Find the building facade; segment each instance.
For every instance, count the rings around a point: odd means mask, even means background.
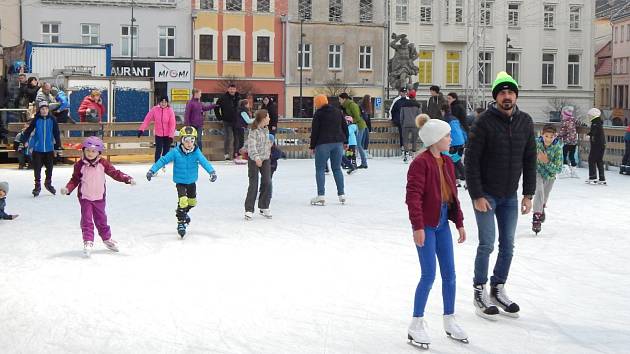
[[[519,108],[531,114],[536,121],[548,120],[551,112],[557,112],[561,104],[574,104],[582,114],[593,104],[593,56],[591,19],[594,13],[594,2],[586,0],[568,2],[555,0],[513,1],[469,0],[417,0],[392,0],[390,11],[391,31],[398,34],[405,33],[418,49],[419,57],[418,62],[419,74],[415,79],[419,85],[420,97],[428,97],[430,84],[439,85],[444,92],[455,92],[469,100],[470,107],[483,106],[492,101],[491,85],[498,71],[505,70],[512,74],[519,83]]]
[[[284,36],[283,14],[287,13],[287,0],[195,0],[193,19],[194,33],[195,87],[202,91],[202,101],[212,101],[225,92],[230,82],[235,82],[240,93],[251,96],[255,102],[260,102],[264,96],[270,96],[277,102],[279,115],[284,117],[284,79],[283,66],[284,54],[283,50]]]
[[[356,98],[370,95],[375,103],[375,117],[381,115],[379,102],[382,102],[385,70],[384,42],[386,18],[384,1],[363,0],[300,0],[290,2],[288,16],[286,50],[286,106],[287,116],[298,117],[311,117],[313,112],[313,97],[318,94],[325,94],[332,97],[345,91]],[[300,86],[302,93],[303,111],[300,113]],[[299,50],[301,41],[304,50]]]
[[[11,47],[19,44],[21,40],[20,15],[19,17],[20,10],[20,6],[18,2],[12,3],[2,4],[0,14],[0,68],[4,69],[0,71],[0,77],[3,77],[7,68],[5,69],[2,51],[2,47]]]
[[[630,116],[629,87],[630,89],[630,5],[626,11],[621,11],[612,21],[613,30],[612,49],[612,109],[613,107],[612,117],[613,123],[618,123],[615,125],[626,125]]]
[[[613,108],[611,106],[612,72],[612,41],[608,41],[600,50],[595,53],[595,64],[594,83],[595,105],[598,108],[603,111],[609,111]]]

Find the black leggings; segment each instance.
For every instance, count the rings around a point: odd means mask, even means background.
[[[563,163],[565,164],[569,164],[569,160],[572,167],[578,166],[577,165],[575,157],[576,145],[571,145],[567,144],[563,146]]]
[[[163,137],[159,136],[155,136],[155,152],[154,161],[158,161],[160,157],[165,155],[169,152],[171,144],[173,139],[167,136]]]
[[[39,152],[33,151],[32,156],[33,167],[35,180],[35,183],[38,184],[41,182],[41,170],[42,166],[45,166],[45,183],[51,183],[54,159],[54,152]]]
[[[599,172],[599,181],[605,181],[604,166],[603,159],[605,151],[605,146],[599,146],[597,147],[591,146],[591,150],[590,150],[588,162],[589,166],[589,179],[593,180],[597,178],[597,172]]]

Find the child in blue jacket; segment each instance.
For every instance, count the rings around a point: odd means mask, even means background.
[[[179,132],[181,143],[164,156],[161,157],[150,169],[145,176],[149,182],[159,169],[171,162],[174,162],[173,173],[173,180],[176,184],[178,195],[178,205],[176,211],[176,215],[178,222],[178,234],[183,238],[186,232],[186,226],[190,223],[189,210],[197,205],[196,196],[196,182],[198,178],[198,165],[202,166],[210,176],[210,181],[215,182],[217,178],[215,170],[202,153],[198,146],[195,143],[197,135],[196,129],[191,126],[184,126]]]
[[[465,170],[462,158],[464,154],[465,145],[467,141],[467,135],[465,130],[462,126],[460,121],[451,113],[449,108],[445,105],[443,108],[444,116],[444,120],[451,126],[451,145],[448,154],[455,164],[456,182],[457,187],[462,187],[461,181],[465,180]]]

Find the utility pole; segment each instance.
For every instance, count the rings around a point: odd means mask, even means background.
[[[129,30],[130,40],[130,71],[133,75],[133,67],[134,69],[133,60],[133,54],[134,34],[134,24],[135,20],[134,15],[134,0],[131,0],[131,26]]]
[[[299,51],[300,55],[300,64],[299,71],[300,69],[299,82],[299,105],[298,118],[303,118],[303,79],[304,57],[304,48],[303,41],[304,35],[303,31],[304,17],[305,16],[301,15],[300,22],[300,47]]]

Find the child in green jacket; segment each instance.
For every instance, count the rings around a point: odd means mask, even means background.
[[[533,218],[532,229],[536,234],[541,231],[541,225],[545,220],[545,214],[544,210],[555,181],[556,175],[562,171],[563,159],[563,149],[562,145],[557,138],[556,129],[553,125],[548,124],[543,127],[542,134],[536,141],[537,149],[537,164],[536,191],[534,199],[533,212],[534,210]]]

